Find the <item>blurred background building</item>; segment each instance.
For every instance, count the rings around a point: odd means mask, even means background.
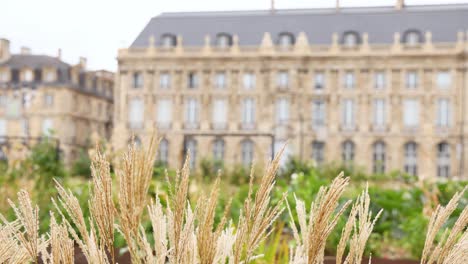
[[[376,173],[399,171],[423,177],[468,177],[468,163],[468,56],[468,5],[405,6],[403,1],[397,1],[394,7],[383,7],[315,9],[219,12],[165,13],[153,18],[129,48],[119,50],[116,81],[113,143],[116,148],[124,148],[134,133],[136,142],[146,143],[155,126],[163,137],[158,155],[158,160],[178,167],[186,152],[190,151],[194,168],[203,157],[219,160],[227,164],[241,164],[248,166],[254,159],[263,161],[287,142],[284,159],[291,156],[304,160],[312,160],[319,165],[330,161],[363,167],[367,172]]]
[[[29,48],[21,48],[21,52],[17,54],[11,53],[9,40],[0,38],[0,145],[1,149],[0,158],[4,159],[17,157],[39,141],[47,137],[54,141],[64,160],[67,163],[76,158],[78,149],[88,146],[92,135],[105,139],[110,137],[112,125],[112,109],[114,74],[106,71],[86,71],[86,58],[80,58],[79,64],[71,65],[61,60],[61,50],[54,56],[33,54]]]

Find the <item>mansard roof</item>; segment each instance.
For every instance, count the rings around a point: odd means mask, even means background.
[[[57,68],[57,69],[66,70],[70,68],[70,65],[62,61],[58,58],[44,55],[36,55],[16,54],[11,56],[8,60],[0,64],[0,66],[6,66],[12,69],[19,69],[27,67],[34,69],[38,69],[46,67]]]
[[[431,31],[433,42],[453,42],[457,40],[457,32],[468,30],[468,4],[454,4],[448,5],[406,6],[400,10],[393,7],[369,7],[349,8],[303,9],[264,11],[195,12],[164,13],[151,19],[130,47],[147,47],[151,36],[155,37],[156,41],[155,45],[161,45],[161,37],[165,34],[180,35],[183,39],[183,45],[192,46],[202,46],[206,35],[210,36],[213,41],[219,32],[238,35],[240,46],[255,46],[260,44],[265,32],[269,32],[275,40],[281,32],[291,32],[297,36],[299,32],[305,32],[310,44],[331,44],[333,33],[341,34],[351,31],[357,32],[361,34],[365,32],[369,34],[369,43],[392,43],[395,31],[403,34],[408,30],[417,30],[421,32]]]

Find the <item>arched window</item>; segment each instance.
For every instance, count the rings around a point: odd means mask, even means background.
[[[409,142],[404,145],[404,169],[405,173],[416,176],[418,168],[417,163],[417,144],[414,142]]]
[[[373,144],[373,172],[376,173],[384,173],[385,171],[386,152],[385,147],[386,149],[385,143],[381,141],[379,141]]]
[[[295,43],[295,39],[294,34],[287,32],[282,32],[284,33],[280,33],[278,37],[278,43],[280,47],[285,48],[291,47]]]
[[[439,177],[448,178],[450,175],[450,146],[447,142],[442,142],[437,145],[437,176]]]
[[[360,36],[358,32],[352,31],[348,31],[343,34],[342,40],[342,44],[347,47],[354,47],[360,44],[361,42]]]
[[[141,147],[142,145],[141,139],[137,136],[133,136],[135,137],[130,138],[127,143],[130,145],[135,144],[136,147]]]
[[[354,161],[355,145],[352,141],[348,140],[342,143],[342,158],[345,165],[349,165]]]
[[[412,46],[417,45],[423,42],[423,36],[421,32],[413,29],[414,30],[407,30],[403,35],[402,41],[408,45]]]
[[[251,166],[252,162],[253,162],[254,148],[254,143],[249,139],[244,139],[241,143],[241,161],[243,166],[247,167]]]
[[[168,163],[169,153],[169,143],[167,139],[163,138],[160,143],[159,145],[158,154],[158,161],[165,165],[169,164]]]
[[[176,46],[177,42],[177,39],[175,35],[171,34],[163,34],[161,38],[161,46],[165,48],[168,48]]]
[[[232,37],[230,34],[224,33],[219,33],[216,38],[216,45],[221,48],[226,48],[232,45]]]
[[[189,167],[192,169],[194,169],[196,165],[197,151],[197,142],[194,138],[190,138],[186,140],[185,145],[185,153],[190,155],[190,160]]]
[[[312,144],[312,158],[316,164],[317,165],[319,166],[320,165],[324,162],[324,155],[325,147],[325,143],[321,141],[313,141]]]
[[[219,161],[223,161],[224,159],[224,155],[225,143],[223,139],[221,138],[217,138],[213,143],[213,154],[214,160]]]

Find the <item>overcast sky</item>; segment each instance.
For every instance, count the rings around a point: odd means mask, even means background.
[[[271,0],[124,0],[17,0],[0,0],[0,38],[8,38],[11,42],[12,53],[18,53],[22,45],[31,48],[33,53],[38,54],[56,55],[58,49],[62,48],[62,58],[69,63],[77,63],[80,56],[88,57],[88,68],[94,70],[99,69],[116,70],[116,55],[119,48],[128,47],[152,17],[164,12],[185,11],[240,10],[269,9]],[[275,0],[275,5],[277,9],[296,8],[332,7],[336,5],[336,0]],[[382,6],[394,5],[397,0],[340,0],[342,6]],[[468,0],[406,0],[407,5],[458,3],[468,3]]]

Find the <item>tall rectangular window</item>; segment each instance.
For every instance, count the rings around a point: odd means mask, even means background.
[[[193,89],[198,87],[198,75],[194,72],[190,72],[188,75],[187,84],[188,88]]]
[[[143,74],[140,72],[135,72],[133,75],[133,88],[142,88],[143,86],[143,82],[144,82],[143,78]]]
[[[213,102],[213,123],[216,129],[217,128],[225,128],[225,127],[227,123],[227,100],[225,99],[215,99]]]
[[[374,87],[377,89],[381,89],[385,88],[385,73],[382,71],[378,71],[380,72],[376,72],[374,76]]]
[[[7,136],[7,121],[4,119],[0,119],[0,137],[4,137]],[[0,139],[0,140],[4,140],[2,139]]]
[[[314,87],[316,90],[320,90],[324,88],[325,86],[325,77],[323,72],[316,72],[314,78]]]
[[[374,125],[378,126],[382,126],[385,125],[385,100],[383,99],[375,99],[374,102],[373,121]]]
[[[354,88],[355,86],[355,74],[353,72],[349,71],[347,71],[344,76],[344,87],[350,89]]]
[[[324,101],[325,100],[314,100],[312,103],[312,123],[313,127],[321,127],[325,125],[326,119],[326,105]]]
[[[317,165],[321,165],[324,161],[324,159],[325,143],[321,141],[316,141],[312,142],[312,159],[316,164]]]
[[[48,93],[44,94],[44,105],[45,107],[49,107],[53,105],[53,99],[54,99],[52,94]]]
[[[6,107],[7,105],[7,96],[5,95],[0,95],[0,107]]]
[[[354,100],[352,99],[345,99],[344,101],[343,99],[343,104],[342,121],[342,125],[346,128],[353,128],[355,123],[354,117],[355,113],[354,104]]]
[[[170,74],[166,72],[164,72],[160,74],[160,88],[165,89],[170,88],[171,81]]]
[[[242,123],[245,124],[251,124],[255,123],[255,102],[253,98],[244,98],[242,102]]]
[[[218,72],[217,74],[216,72],[214,83],[215,81],[215,87],[219,89],[222,89],[226,87],[226,74],[223,72]]]
[[[418,75],[416,71],[410,71],[406,73],[406,87],[412,89],[417,88],[418,86]]]
[[[451,86],[452,82],[450,73],[447,71],[441,71],[437,73],[436,81],[437,83],[437,87],[440,88],[448,88]]]
[[[277,76],[277,84],[279,88],[288,88],[289,84],[289,75],[287,71],[280,71]]]
[[[197,124],[199,119],[198,120],[199,109],[198,100],[194,98],[189,98],[186,102],[186,114],[185,118],[186,124],[187,124],[191,126]]]
[[[256,79],[254,74],[252,73],[245,73],[242,80],[244,89],[254,89],[256,85]]]
[[[42,120],[42,131],[43,135],[50,136],[52,132],[53,128],[53,123],[52,119],[48,118],[46,118]]]
[[[129,123],[131,128],[136,129],[141,128],[143,127],[144,109],[144,104],[143,99],[138,98],[134,98],[133,100],[132,98],[129,104]]]
[[[403,102],[403,122],[405,127],[413,128],[418,126],[419,124],[419,101],[415,99],[405,99]]]
[[[437,103],[437,116],[436,125],[439,127],[449,127],[450,125],[450,103],[448,99],[439,99]]]
[[[279,124],[283,124],[288,122],[289,118],[289,100],[285,98],[281,98],[276,100],[276,122]]]
[[[8,82],[9,80],[8,72],[6,71],[1,71],[0,74],[0,82]]]
[[[166,127],[170,125],[172,121],[172,100],[170,99],[159,99],[157,103],[157,122],[159,126],[166,126]]]

